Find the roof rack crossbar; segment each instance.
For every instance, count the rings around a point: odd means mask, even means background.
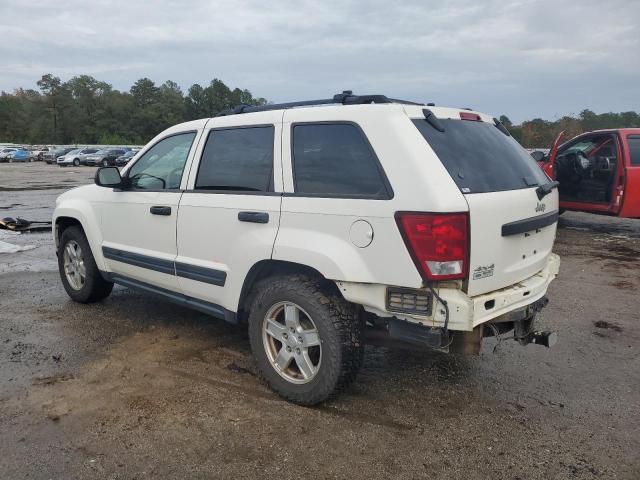
[[[242,104],[232,108],[220,112],[215,116],[224,116],[238,114],[287,109],[298,107],[337,104],[349,105],[368,104],[382,104],[395,103],[411,105],[423,105],[423,104],[407,101],[388,98],[384,95],[353,95],[352,91],[347,90],[339,94],[334,95],[333,98],[282,103],[257,106]]]

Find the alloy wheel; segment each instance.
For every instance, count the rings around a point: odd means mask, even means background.
[[[271,307],[267,312],[263,320],[262,333],[264,347],[269,361],[278,374],[291,383],[302,384],[310,382],[318,373],[322,357],[322,348],[318,329],[310,316],[299,306],[292,302],[279,302]]]
[[[85,283],[86,279],[86,268],[84,262],[84,258],[82,250],[79,244],[73,240],[69,240],[65,246],[63,254],[63,260],[65,276],[70,286],[75,290],[81,290]]]

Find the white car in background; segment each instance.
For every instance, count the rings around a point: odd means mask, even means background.
[[[70,151],[65,155],[58,157],[56,163],[60,166],[67,166],[71,165],[75,166],[79,166],[83,163],[84,159],[83,157],[97,152],[100,149],[96,148],[92,148],[86,147]]]
[[[12,159],[13,154],[17,149],[18,148],[9,147],[7,148],[0,149],[0,162],[8,162]]]

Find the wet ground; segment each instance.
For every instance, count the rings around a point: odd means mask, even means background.
[[[244,332],[207,316],[118,287],[106,301],[88,307],[70,302],[58,280],[50,234],[15,235],[7,242],[38,247],[30,251],[0,255],[0,478],[311,478],[632,479],[640,479],[640,221],[619,220],[567,212],[561,219],[556,250],[562,257],[561,274],[549,289],[550,305],[541,314],[540,325],[559,332],[559,343],[553,350],[535,346],[521,347],[511,341],[487,341],[478,358],[369,348],[358,381],[345,395],[318,408],[303,408],[282,402],[257,379]],[[91,180],[94,168],[62,168],[40,164],[0,164],[0,214],[48,220],[55,196],[65,188]]]

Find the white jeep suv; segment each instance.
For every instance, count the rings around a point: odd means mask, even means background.
[[[502,125],[492,117],[473,111],[393,100],[381,95],[359,96],[347,91],[330,99],[256,107],[244,105],[215,117],[176,125],[156,136],[121,173],[115,166],[98,169],[95,184],[74,189],[59,196],[53,218],[60,273],[64,287],[73,300],[86,303],[105,299],[115,283],[148,292],[234,323],[247,324],[256,365],[271,388],[290,401],[307,405],[319,403],[351,382],[361,364],[364,344],[370,343],[478,353],[482,337],[511,333],[518,342],[550,344],[552,333],[534,331],[534,316],[545,304],[548,285],[558,273],[559,257],[552,253],[558,215],[558,196],[556,187]]]

